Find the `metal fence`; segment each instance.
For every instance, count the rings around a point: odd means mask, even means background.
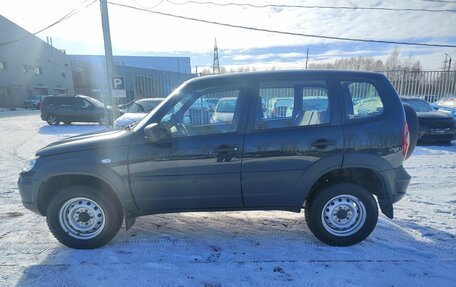
[[[399,95],[404,96],[415,96],[430,102],[434,102],[440,99],[450,97],[456,97],[456,71],[417,71],[397,70],[395,71],[382,71],[383,74],[388,77],[388,78],[396,89]]]

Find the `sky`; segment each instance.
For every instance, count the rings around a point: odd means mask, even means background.
[[[201,69],[212,66],[214,42],[217,38],[220,65],[227,67],[301,68],[305,66],[306,50],[309,49],[309,63],[331,62],[336,59],[354,56],[366,56],[385,59],[395,47],[399,48],[402,57],[420,61],[424,69],[437,70],[442,68],[446,53],[453,58],[456,67],[456,48],[437,48],[340,41],[246,30],[173,18],[109,4],[109,15],[114,55],[190,56],[193,70],[197,66]],[[447,12],[393,11],[365,10],[285,8],[271,7],[262,8],[192,4],[176,5],[188,0],[110,0],[111,2],[188,17],[257,28],[307,34],[380,40],[432,43],[456,45],[456,1],[412,0],[403,1],[379,0],[350,1],[346,0],[327,1],[317,0],[278,0],[258,1],[236,0],[211,0],[218,3],[247,3],[259,5],[270,4],[370,7],[439,9],[452,10]],[[54,22],[73,9],[80,7],[78,14],[37,35],[43,39],[52,37],[54,45],[70,54],[104,54],[99,1],[85,8],[93,0],[42,0],[38,1],[22,0],[0,0],[0,14],[33,33]]]

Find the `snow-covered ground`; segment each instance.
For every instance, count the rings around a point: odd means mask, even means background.
[[[0,286],[252,286],[456,286],[456,141],[450,146],[440,147],[434,146],[418,147],[405,166],[413,178],[406,197],[395,205],[395,220],[390,220],[381,214],[377,227],[367,240],[355,246],[340,248],[326,246],[313,237],[305,223],[303,213],[264,212],[185,213],[149,216],[138,219],[135,226],[128,232],[123,229],[111,243],[97,250],[73,250],[60,245],[48,231],[44,218],[30,212],[22,207],[16,184],[18,174],[25,162],[40,147],[59,138],[106,128],[95,125],[81,125],[50,127],[40,120],[38,113],[18,113],[0,119]]]

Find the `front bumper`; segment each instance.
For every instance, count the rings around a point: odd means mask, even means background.
[[[34,184],[33,184],[31,176],[27,173],[21,172],[19,175],[18,184],[17,182],[19,191],[22,201],[23,206],[28,209],[38,214],[41,214],[38,209],[36,201],[34,200],[33,191]]]

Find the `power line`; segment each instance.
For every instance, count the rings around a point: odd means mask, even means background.
[[[265,4],[261,5],[246,3],[234,3],[232,2],[220,3],[209,1],[197,1],[191,0],[183,2],[177,2],[170,0],[164,0],[164,1],[174,5],[185,5],[189,4],[206,5],[210,5],[222,7],[231,6],[243,7],[258,8],[293,8],[316,9],[328,9],[351,10],[374,10],[383,11],[406,12],[456,12],[456,9],[438,9],[416,8],[400,8],[378,7],[364,7],[342,6],[331,6],[309,5],[297,5],[275,4]],[[452,3],[456,3],[456,2],[449,2]]]
[[[421,0],[421,1],[426,2],[430,2],[445,3],[456,4],[456,1],[452,1],[438,0]]]
[[[85,0],[77,7],[73,9],[62,17],[56,21],[49,25],[33,33],[31,33],[23,37],[13,40],[5,42],[0,43],[0,47],[1,46],[12,44],[37,35],[38,34],[44,31],[49,29],[54,26],[61,23],[82,11],[80,8],[82,6],[87,2],[90,0]],[[82,8],[84,9],[88,8],[90,6],[96,2],[97,2],[97,0],[93,0],[93,1],[84,7]]]
[[[146,12],[159,15],[165,16],[192,21],[222,26],[241,29],[255,31],[264,32],[287,35],[296,36],[315,38],[346,41],[359,42],[375,43],[390,44],[401,45],[416,46],[437,47],[456,48],[456,45],[445,44],[425,43],[412,42],[392,41],[383,40],[365,39],[358,38],[340,37],[322,35],[308,34],[299,33],[267,29],[252,27],[219,22],[209,20],[201,19],[179,15],[156,11],[149,10],[120,3],[107,2],[112,5]]]

